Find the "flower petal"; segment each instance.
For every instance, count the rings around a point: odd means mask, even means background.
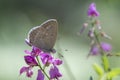
[[[95,3],[91,3],[88,10],[88,16],[97,16],[95,17],[99,16],[99,13],[96,9],[96,7]]]
[[[49,73],[50,75],[50,79],[59,79],[57,78],[62,77],[62,75],[59,71],[59,69],[55,66],[53,67],[51,67]]]
[[[40,49],[34,46],[32,46],[31,56],[32,55],[33,56],[37,56],[41,54],[42,53],[44,52]]]
[[[28,77],[32,77],[33,73],[33,72],[30,68],[26,73],[27,78]]]
[[[31,55],[31,52],[28,50],[23,51],[27,54]]]
[[[28,69],[28,67],[23,66],[20,70],[20,76],[24,71],[25,73]]]
[[[35,80],[44,80],[44,75],[41,70],[38,70],[38,71],[37,79]]]
[[[99,49],[97,45],[94,45],[92,46],[90,51],[91,55],[95,55],[99,54],[100,50],[99,52]]]
[[[60,65],[64,62],[62,60],[58,59],[54,59],[53,62],[54,65]]]
[[[48,64],[52,63],[53,57],[48,53],[44,53],[40,55],[41,57],[42,63],[44,64]]]
[[[101,46],[104,51],[106,52],[110,52],[112,50],[112,46],[110,44],[103,42],[101,42]]]
[[[25,56],[24,57],[25,61],[28,65],[33,66],[37,66],[38,64],[34,57],[32,56],[27,56],[29,55]]]

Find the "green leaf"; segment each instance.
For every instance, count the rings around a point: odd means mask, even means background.
[[[104,73],[103,69],[98,65],[96,63],[92,65],[94,66],[93,67],[96,72],[99,76],[102,76]]]
[[[108,59],[106,55],[105,54],[102,58],[103,66],[105,71],[107,72],[109,69],[109,63]]]
[[[107,74],[107,79],[112,79],[112,78],[117,76],[120,75],[120,68],[116,68],[112,70],[108,73]]]

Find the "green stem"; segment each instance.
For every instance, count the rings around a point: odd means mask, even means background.
[[[96,31],[94,31],[94,34],[97,42],[100,48],[100,50],[102,54],[103,56],[104,54],[104,52],[101,46],[99,38]]]
[[[96,41],[98,44],[100,48],[101,54],[104,55],[105,55],[100,43],[99,37],[96,30],[94,30],[94,33]],[[95,24],[95,20],[96,19],[92,18],[94,20],[91,24],[91,25],[93,28],[96,27]]]
[[[38,65],[39,67],[49,80],[51,79],[49,77],[43,68],[41,66],[38,55],[36,58],[38,62]]]
[[[104,51],[101,46],[101,42],[99,38],[99,36],[96,30],[94,30],[95,39],[97,43],[99,46],[101,52],[102,58],[101,59],[105,56],[106,56]],[[101,77],[100,76],[100,80],[108,80],[106,78],[106,74]],[[95,24],[94,23],[90,24],[93,26],[91,27],[95,27]],[[107,73],[106,69],[105,72]]]

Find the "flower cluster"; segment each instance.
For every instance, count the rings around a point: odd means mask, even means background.
[[[117,68],[112,69],[109,64],[109,60],[108,57],[111,56],[118,56],[120,55],[112,54],[111,55],[112,47],[109,43],[102,41],[101,37],[102,38],[112,39],[111,38],[111,37],[106,34],[102,29],[101,24],[100,26],[100,21],[98,19],[99,15],[100,15],[96,8],[96,7],[95,3],[91,3],[88,9],[87,13],[89,20],[85,23],[83,25],[82,29],[80,30],[80,34],[82,34],[87,27],[90,26],[88,30],[89,30],[88,33],[88,37],[89,37],[91,41],[90,50],[88,56],[93,55],[99,55],[97,54],[102,55],[98,57],[101,57],[102,67],[95,63],[93,64],[93,68],[97,75],[99,76],[97,80],[111,80],[115,77],[120,75],[120,68],[117,67]],[[90,76],[89,80],[93,80],[93,76]]]
[[[83,26],[81,30],[80,29],[80,34],[83,33],[84,30],[89,26],[90,26],[88,33],[88,37],[89,37],[91,41],[91,45],[89,55],[92,55],[105,54],[107,53],[108,54],[111,52],[112,48],[112,46],[108,43],[100,41],[99,37],[102,37],[110,39],[112,38],[106,34],[102,29],[101,24],[100,26],[100,21],[97,19],[99,16],[100,15],[96,8],[96,7],[95,3],[91,3],[89,7],[87,12],[89,19],[89,21],[83,24]]]
[[[24,59],[26,63],[28,66],[26,67],[27,66],[23,66],[20,70],[20,76],[22,73],[26,73],[27,78],[28,77],[32,77],[33,73],[33,71],[32,71],[34,67],[39,67],[38,72],[38,74],[36,80],[44,80],[45,75],[49,80],[55,79],[53,80],[57,79],[58,80],[60,76],[61,78],[62,76],[63,75],[59,72],[58,65],[60,65],[64,62],[63,61],[57,58],[54,58],[51,53],[45,52],[38,48],[34,46],[32,46],[32,51],[26,50],[25,49],[26,56],[25,54]],[[45,68],[47,67],[50,67],[49,74],[49,75],[45,72]],[[42,66],[41,64],[42,62]]]

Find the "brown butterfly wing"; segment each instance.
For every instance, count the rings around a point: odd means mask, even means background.
[[[51,19],[47,21],[42,24],[41,25],[34,28],[30,30],[29,35],[29,40],[32,45],[37,47],[43,50],[44,51],[48,51],[52,50],[54,45],[56,41],[57,36],[58,24],[56,20],[55,19]]]

